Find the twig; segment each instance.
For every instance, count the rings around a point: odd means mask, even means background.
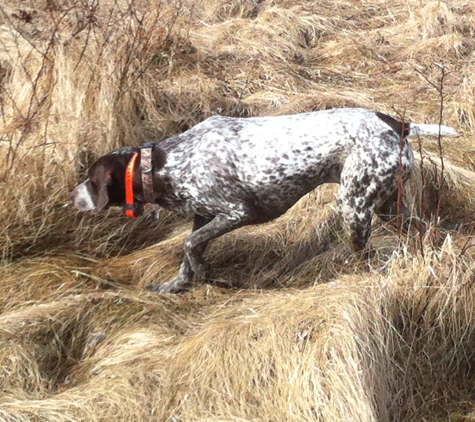
[[[437,140],[438,142],[438,149],[441,166],[440,176],[436,188],[436,206],[435,223],[438,224],[442,205],[442,190],[446,182],[445,177],[445,170],[443,146],[442,144],[441,127],[443,121],[444,101],[446,96],[444,93],[444,83],[445,79],[448,74],[446,66],[436,62],[433,64],[440,69],[441,75],[438,84],[432,81],[418,69],[414,70],[425,79],[428,84],[435,88],[439,95],[439,132]]]
[[[419,151],[420,159],[420,167],[422,186],[421,188],[419,214],[422,219],[425,212],[425,199],[426,181],[424,167],[424,156],[422,150],[422,143],[421,139],[419,135],[417,135]],[[421,253],[423,258],[424,258],[423,234],[422,225],[420,225],[419,230],[419,237]]]

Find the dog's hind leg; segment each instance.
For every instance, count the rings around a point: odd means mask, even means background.
[[[164,293],[174,293],[184,288],[191,280],[193,276],[193,271],[187,254],[186,253],[180,266],[179,274],[174,278],[168,282],[163,284],[153,284],[146,287],[147,290]],[[210,222],[213,218],[202,216],[195,214],[193,224],[192,233],[198,230]],[[201,257],[205,250],[208,242],[207,241],[200,244],[196,249],[196,253]]]
[[[343,203],[342,200],[337,198],[338,210],[343,222],[343,227],[347,238],[353,250],[356,252],[363,250],[367,245],[371,232],[371,223],[374,210],[367,208],[360,208],[351,200],[351,204]],[[351,198],[358,202],[362,199],[361,197],[359,198]]]
[[[344,232],[353,250],[356,252],[363,250],[367,245],[371,232],[371,225],[372,219],[375,209],[375,200],[378,196],[378,186],[361,157],[356,154],[352,157],[348,157],[341,174],[340,187],[336,196],[337,210],[342,219]]]
[[[407,210],[404,206],[397,207],[397,187],[398,179],[397,174],[398,170],[389,164],[383,172],[377,172],[374,167],[377,158],[367,155],[356,154],[352,157],[348,157],[341,175],[340,187],[337,196],[337,204],[339,213],[342,217],[344,228],[353,250],[360,251],[366,247],[371,233],[372,218],[375,212],[387,221],[397,216],[397,211],[408,214]]]

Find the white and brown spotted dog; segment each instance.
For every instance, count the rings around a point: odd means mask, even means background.
[[[245,225],[265,223],[282,215],[303,196],[323,183],[340,183],[337,199],[337,206],[354,251],[364,249],[370,236],[372,216],[376,213],[385,220],[393,218],[401,207],[397,205],[397,193],[398,181],[406,181],[414,164],[413,154],[406,137],[415,135],[444,136],[459,136],[453,128],[429,124],[403,123],[385,114],[360,108],[343,108],[294,115],[270,117],[236,118],[213,116],[180,135],[152,145],[150,175],[154,193],[146,193],[142,187],[144,177],[140,165],[133,173],[133,201],[135,206],[145,202],[153,202],[169,210],[195,215],[192,232],[184,242],[184,258],[177,276],[166,284],[148,286],[152,290],[163,292],[174,292],[181,289],[196,275],[202,278],[207,265],[202,256],[209,241]],[[126,201],[125,172],[133,155],[140,152],[141,148],[122,148],[99,158],[90,169],[88,179],[73,190],[70,196],[78,210],[97,212],[109,206],[123,206]]]

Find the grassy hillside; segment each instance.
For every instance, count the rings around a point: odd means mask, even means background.
[[[0,352],[0,421],[425,421],[475,421],[475,239],[472,225],[475,219],[475,3],[459,0],[424,2],[414,0],[336,1],[188,0],[3,0],[0,5]],[[405,236],[375,219],[370,259],[351,253],[344,240],[333,204],[336,186],[326,185],[307,195],[283,217],[267,225],[243,228],[211,243],[206,255],[213,267],[210,279],[181,296],[151,294],[142,289],[147,284],[167,281],[176,274],[182,256],[181,245],[191,226],[188,220],[161,209],[158,222],[150,210],[138,220],[127,220],[119,209],[96,215],[79,215],[68,202],[68,194],[97,156],[123,145],[138,145],[176,135],[215,113],[232,116],[278,115],[343,106],[363,106],[418,122],[443,123],[457,128],[461,138],[411,140],[418,161],[405,195],[413,210],[432,222],[428,233]],[[466,223],[464,230],[448,232],[438,228],[437,219]]]

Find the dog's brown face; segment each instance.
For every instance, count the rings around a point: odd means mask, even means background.
[[[76,187],[69,195],[75,207],[80,211],[98,212],[110,206],[121,206],[125,204],[125,172],[127,164],[132,154],[127,151],[122,151],[118,153],[105,155],[99,158],[90,169],[88,173],[88,179]]]

